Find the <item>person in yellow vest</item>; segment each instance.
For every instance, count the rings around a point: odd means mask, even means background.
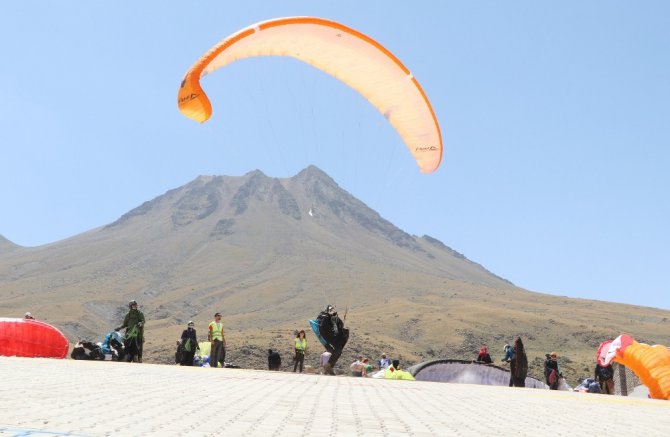
[[[294,367],[293,372],[296,372],[299,364],[299,370],[302,374],[303,370],[305,353],[306,352],[307,342],[305,336],[305,330],[300,330],[295,340],[295,348]]]
[[[225,341],[223,325],[221,321],[221,313],[217,312],[214,316],[214,320],[209,324],[208,333],[208,339],[211,344],[210,359],[210,366],[216,368],[221,362],[221,367],[225,367],[226,345]]]

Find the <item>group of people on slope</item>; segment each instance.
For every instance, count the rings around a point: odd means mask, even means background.
[[[320,341],[324,346],[324,351],[320,357],[320,366],[322,373],[334,375],[333,367],[339,358],[348,339],[349,330],[344,327],[344,323],[337,313],[332,305],[328,305],[324,310],[319,313],[316,320],[310,321],[310,324],[315,324],[312,327]],[[305,367],[304,364],[307,351],[307,344],[306,335],[304,330],[296,331],[296,336],[293,342],[293,372],[303,372]],[[280,370],[281,364],[281,357],[278,351],[272,349],[268,349],[268,366],[269,370]]]
[[[510,364],[510,376],[509,387],[524,387],[528,369],[528,362],[523,343],[521,339],[517,337],[513,345],[506,344],[503,349],[504,355],[502,361]],[[545,355],[544,370],[545,381],[551,390],[558,390],[563,376],[559,369],[558,361],[556,351]],[[597,364],[594,372],[595,378],[599,385],[600,389],[599,393],[610,394],[614,394],[613,370],[611,365],[605,366]],[[492,362],[485,345],[481,347],[477,361],[483,362],[489,364]]]
[[[129,362],[142,362],[145,316],[138,308],[138,302],[132,299],[128,304],[129,310],[120,326],[116,327],[116,332],[125,329],[124,344]],[[510,363],[510,387],[524,387],[528,371],[528,362],[523,343],[520,337],[516,337],[513,345],[505,344],[503,362]],[[209,362],[211,367],[225,367],[226,345],[221,312],[216,312],[213,320],[208,326],[208,340],[210,344]],[[179,364],[185,366],[193,365],[196,351],[200,349],[194,322],[189,321],[178,342],[181,351]],[[562,375],[559,369],[556,351],[547,354],[544,366],[545,381],[551,390],[558,390]],[[303,372],[307,343],[305,331],[299,330],[293,342],[293,372]],[[613,370],[611,365],[605,366],[597,364],[594,373],[594,378],[598,383],[602,394],[614,394]],[[355,377],[369,376],[374,368],[367,357],[359,356],[350,366],[351,375]],[[390,379],[400,369],[398,360],[392,361],[383,353],[377,364],[380,370],[386,369]],[[321,373],[332,374],[333,352],[327,349],[320,356]],[[278,352],[268,349],[268,369],[279,370],[281,366],[281,358]],[[476,361],[490,365],[493,361],[486,345],[481,345]],[[330,317],[337,315],[330,305],[326,311]],[[25,319],[34,320],[32,313],[28,312],[24,315]]]
[[[214,320],[208,326],[208,342],[210,343],[209,360],[209,366],[214,368],[225,367],[226,345],[221,312],[214,313]],[[190,366],[194,365],[196,351],[200,351],[200,345],[197,339],[197,333],[194,321],[189,321],[178,342],[177,363],[183,366]]]
[[[401,369],[399,360],[392,360],[384,353],[377,362],[378,366],[378,370],[384,370],[384,379],[395,379],[414,380],[414,377],[408,372]],[[371,376],[375,367],[370,363],[370,359],[359,355],[355,361],[350,366],[351,376],[356,377],[367,377]]]
[[[355,361],[350,365],[351,376],[356,377],[366,377],[372,374],[373,367],[370,363],[369,358],[365,358],[360,354]]]
[[[503,349],[504,355],[502,361],[510,364],[510,376],[509,387],[525,387],[525,381],[528,371],[528,362],[523,343],[520,337],[517,337],[512,345],[506,344]]]

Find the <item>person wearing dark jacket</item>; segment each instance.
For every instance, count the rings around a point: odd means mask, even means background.
[[[513,346],[513,355],[510,362],[510,386],[519,387],[525,387],[525,381],[528,370],[528,362],[524,346],[520,337],[517,337]]]
[[[280,354],[276,351],[271,350],[273,349],[268,349],[268,366],[269,370],[273,370],[276,371],[280,370],[281,363],[281,359]]]
[[[131,300],[128,305],[129,307],[129,312],[125,317],[122,325],[116,328],[115,331],[119,331],[125,328],[124,344],[127,355],[127,362],[142,362],[142,354],[144,338],[143,334],[145,321],[144,314],[139,310],[137,301]]]
[[[488,349],[486,345],[482,345],[480,348],[479,354],[476,361],[481,362],[487,364],[491,364],[492,360],[488,352]]]
[[[199,347],[195,326],[193,321],[189,321],[187,325],[187,329],[182,332],[181,339],[181,343],[182,353],[181,358],[180,365],[185,366],[192,366],[194,361],[195,354]]]
[[[545,364],[544,373],[547,384],[551,390],[558,390],[559,385],[560,375],[559,369],[557,361],[557,356],[556,352],[552,352],[551,354],[547,354]]]
[[[613,380],[614,372],[612,364],[603,366],[597,363],[594,374],[595,374],[595,378],[598,382],[600,386],[600,392],[604,394],[615,395],[614,378]]]
[[[328,305],[325,310],[321,311],[317,319],[319,322],[319,330],[315,333],[324,340],[326,350],[331,353],[329,360],[323,367],[325,374],[334,375],[334,367],[341,355],[349,337],[349,329],[344,328],[344,323],[332,305]]]

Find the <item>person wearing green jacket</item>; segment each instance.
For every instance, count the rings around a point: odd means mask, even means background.
[[[125,328],[124,344],[128,363],[129,361],[142,363],[142,355],[144,339],[144,330],[145,318],[143,313],[139,311],[137,301],[131,300],[128,305],[129,307],[129,312],[125,317],[122,325],[114,329],[118,331]]]

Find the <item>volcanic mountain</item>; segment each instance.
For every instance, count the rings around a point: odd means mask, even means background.
[[[402,358],[407,364],[434,357],[465,358],[475,357],[480,343],[492,344],[496,349],[520,334],[537,366],[546,351],[562,350],[566,372],[590,372],[591,362],[584,363],[600,342],[626,329],[640,339],[669,344],[668,311],[617,304],[551,296],[522,290],[430,236],[414,236],[402,231],[346,191],[321,170],[311,165],[292,178],[281,179],[269,177],[257,170],[240,177],[203,175],[131,210],[112,223],[65,240],[33,248],[20,247],[0,237],[0,316],[17,316],[28,310],[39,318],[60,327],[73,343],[80,337],[98,341],[124,318],[127,300],[137,299],[147,319],[145,361],[171,362],[175,342],[188,320],[195,320],[200,338],[205,339],[206,327],[214,312],[222,311],[229,352],[226,359],[246,367],[263,367],[268,348],[279,349],[286,358],[290,355],[293,332],[297,329],[309,330],[307,321],[328,304],[334,304],[347,319],[352,335],[344,361],[357,352],[374,358],[383,351]],[[315,362],[321,347],[310,332],[311,354],[306,362]]]

